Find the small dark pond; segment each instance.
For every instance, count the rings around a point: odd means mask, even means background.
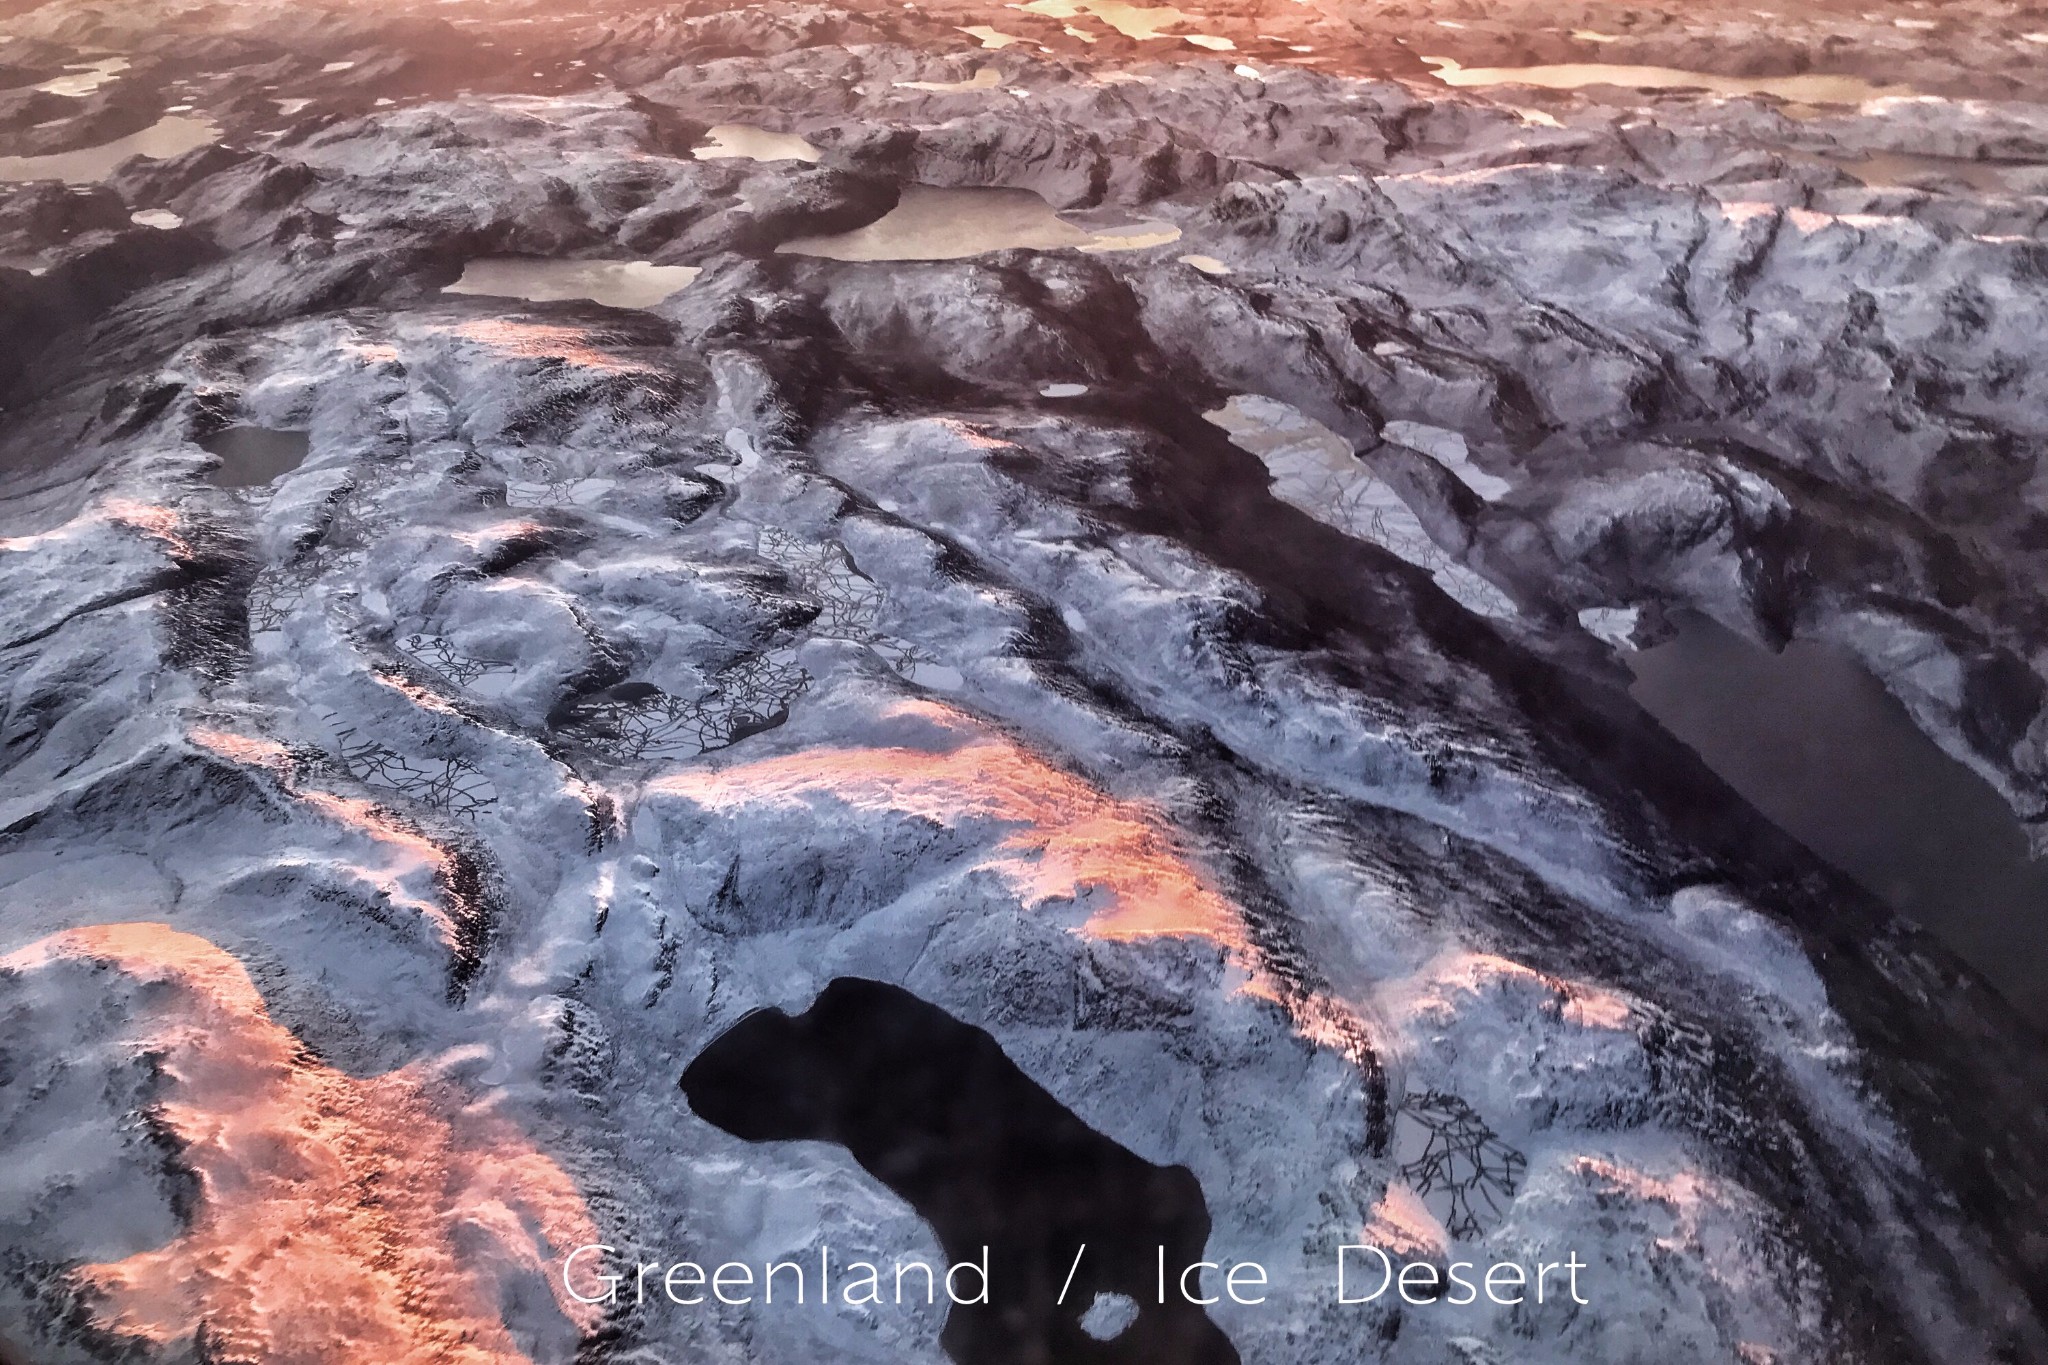
[[[1690,618],[1674,640],[1633,656],[1634,696],[1651,714],[1768,818],[1950,945],[2032,1018],[2048,1023],[2048,864],[2030,860],[2023,828],[1995,789],[1921,733],[1904,710],[1856,660],[1828,646],[1796,641],[1775,655],[1705,618]]]
[[[310,453],[309,435],[301,431],[278,430],[255,426],[233,426],[201,439],[199,445],[222,459],[222,465],[207,477],[217,487],[238,488],[262,486],[300,466]]]
[[[692,1111],[731,1134],[753,1142],[809,1140],[837,1143],[926,1220],[951,1262],[989,1255],[989,1304],[952,1306],[941,1344],[962,1365],[1238,1365],[1229,1339],[1194,1304],[1156,1304],[1158,1247],[1172,1268],[1200,1261],[1211,1223],[1199,1184],[1187,1168],[1152,1165],[1088,1126],[1010,1061],[992,1037],[894,985],[844,977],[831,983],[805,1013],[762,1010],[743,1019],[710,1045],[686,1070],[680,1083]],[[1098,1293],[1124,1294],[1141,1305],[1134,1323],[1109,1342],[1083,1332],[1080,1321]],[[1082,1243],[1088,1248],[1063,1307],[1056,1301]]]

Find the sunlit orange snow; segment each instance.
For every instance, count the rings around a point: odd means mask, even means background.
[[[445,885],[453,869],[448,852],[372,801],[308,789],[294,793],[334,823],[352,829],[394,855],[393,864],[398,875],[415,866],[429,871],[437,885]],[[429,922],[443,945],[453,949],[459,940],[455,922],[444,907],[432,900],[406,896],[397,875],[384,878],[385,888],[395,902],[412,906]]]
[[[122,525],[141,532],[160,543],[174,556],[185,557],[192,553],[192,546],[179,532],[181,517],[175,509],[125,498],[112,498],[80,513],[64,524],[47,531],[25,536],[0,538],[0,552],[25,552],[73,538],[94,527],[110,524]]]
[[[1562,1020],[1583,1029],[1621,1033],[1632,1032],[1636,1013],[1629,999],[1587,983],[1551,977],[1498,955],[1457,951],[1432,964],[1426,986],[1416,994],[1410,1009],[1417,1019],[1454,1018],[1472,997],[1512,992],[1540,1002]]]
[[[1083,931],[1106,940],[1196,936],[1223,946],[1248,976],[1244,990],[1284,1007],[1301,1037],[1360,1062],[1368,1055],[1367,1030],[1349,1004],[1275,975],[1248,929],[1242,909],[1191,862],[1160,811],[1144,802],[1115,798],[958,711],[926,701],[895,706],[887,719],[927,725],[936,740],[928,747],[821,748],[722,769],[684,772],[657,779],[649,791],[681,796],[704,806],[733,810],[766,805],[805,806],[822,797],[861,810],[916,816],[950,828],[971,820],[1010,826],[981,865],[1000,873],[1031,906],[1090,894],[1108,901],[1092,914]]]
[[[651,789],[715,807],[799,804],[824,796],[853,808],[917,816],[948,827],[973,819],[1013,826],[984,865],[1001,873],[1030,905],[1096,892],[1110,901],[1089,920],[1086,931],[1108,940],[1174,935],[1201,936],[1243,953],[1247,946],[1241,913],[1184,858],[1157,811],[1140,802],[1116,800],[1007,739],[942,708],[916,704],[961,742],[936,750],[909,747],[821,748],[719,770],[680,773],[659,779]]]
[[[187,736],[193,743],[224,759],[247,766],[269,769],[281,777],[289,775],[292,767],[291,755],[285,746],[269,739],[246,736],[209,728],[194,728]]]
[[[0,969],[26,972],[71,958],[109,967],[148,987],[128,999],[123,1042],[157,1057],[167,1078],[160,1114],[182,1164],[198,1174],[201,1193],[188,1231],[163,1248],[80,1270],[103,1328],[174,1345],[203,1332],[210,1358],[299,1365],[513,1365],[526,1360],[502,1321],[499,1304],[518,1298],[536,1302],[544,1282],[568,1321],[588,1328],[590,1309],[565,1298],[546,1265],[575,1246],[600,1240],[574,1183],[505,1119],[460,1104],[416,1067],[358,1080],[309,1058],[292,1033],[275,1023],[240,963],[207,941],[158,924],[124,924],[65,931],[0,960]]]
[[[440,324],[426,328],[428,332],[451,336],[480,347],[496,355],[515,360],[559,360],[583,368],[602,371],[629,372],[639,368],[603,348],[602,343],[587,330],[573,326],[502,319],[476,319],[450,324]]]
[[[130,526],[160,541],[175,555],[182,558],[193,553],[190,544],[178,533],[182,518],[175,509],[128,499],[110,499],[104,505],[105,514],[112,521]]]
[[[454,869],[448,851],[388,810],[371,801],[300,786],[294,779],[292,754],[276,741],[208,728],[194,728],[187,737],[195,745],[229,761],[270,772],[291,795],[331,822],[366,838],[387,856],[382,866],[358,865],[355,872],[378,885],[391,908],[405,907],[420,916],[444,948],[454,950],[460,936],[451,913],[432,896],[422,896],[407,888],[408,880],[419,874],[436,886],[446,886]]]

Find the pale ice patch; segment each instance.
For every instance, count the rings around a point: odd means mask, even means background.
[[[75,98],[88,95],[117,78],[131,64],[126,57],[110,57],[72,69],[63,75],[33,87],[36,91]]]
[[[1577,619],[1582,628],[1615,648],[1627,650],[1634,650],[1634,631],[1640,615],[1639,607],[1593,607],[1580,610],[1577,614]]]
[[[1359,459],[1348,441],[1286,403],[1258,395],[1240,395],[1205,418],[1228,432],[1233,442],[1263,460],[1272,476],[1274,496],[1330,526],[1378,546],[1430,574],[1443,591],[1475,614],[1503,619],[1517,614],[1511,601],[1497,587],[1447,554],[1431,539],[1414,513],[1392,488]]]
[[[1103,229],[1095,234],[1093,240],[1081,246],[1081,250],[1094,254],[1147,249],[1170,245],[1182,236],[1179,226],[1157,222],[1146,223]]]
[[[1220,277],[1232,274],[1232,268],[1220,260],[1211,256],[1199,254],[1188,254],[1177,258],[1178,262],[1189,266],[1208,275]]]
[[[991,50],[999,50],[1020,41],[1018,37],[1000,32],[992,27],[983,25],[961,27],[959,31],[977,39],[983,48]]]
[[[1902,86],[1882,86],[1855,76],[1815,73],[1781,76],[1734,76],[1670,67],[1597,63],[1572,63],[1506,67],[1466,67],[1450,57],[1423,55],[1420,59],[1432,68],[1432,75],[1446,85],[1464,87],[1523,85],[1553,89],[1572,89],[1603,85],[1639,89],[1703,89],[1719,95],[1767,95],[1790,101],[1812,104],[1860,104],[1867,100],[1909,92]]]
[[[1041,396],[1049,398],[1066,398],[1083,396],[1089,392],[1089,386],[1077,383],[1053,383],[1043,386],[1039,391]]]
[[[726,159],[747,159],[757,161],[791,160],[812,163],[819,161],[822,154],[816,146],[800,136],[775,132],[750,125],[738,124],[724,124],[711,127],[706,134],[707,141],[693,150],[693,156],[699,160]]]
[[[1480,468],[1472,462],[1466,441],[1460,433],[1444,428],[1412,421],[1393,421],[1385,424],[1382,433],[1385,438],[1423,453],[1443,465],[1484,500],[1494,502],[1511,490],[1512,485]]]
[[[1170,6],[1144,6],[1132,4],[1125,0],[1030,0],[1015,7],[1026,12],[1057,18],[1073,18],[1085,13],[1091,15],[1125,36],[1141,40],[1164,38],[1176,36],[1163,31],[1199,17]]]
[[[175,229],[183,225],[183,218],[176,213],[166,210],[144,210],[131,214],[131,222],[136,225],[163,230]]]
[[[1081,1330],[1094,1340],[1108,1342],[1120,1337],[1136,1320],[1140,1311],[1138,1303],[1129,1296],[1105,1290],[1097,1294],[1080,1320]]]
[[[744,428],[732,427],[724,433],[723,441],[728,450],[736,457],[738,470],[747,470],[760,463],[761,455],[750,434]]]
[[[466,264],[462,278],[442,291],[449,294],[515,297],[536,302],[588,300],[613,308],[648,308],[687,286],[702,272],[699,267],[659,266],[647,262],[585,261],[506,257],[473,259]]]

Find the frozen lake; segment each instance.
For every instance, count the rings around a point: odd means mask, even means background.
[[[221,458],[223,464],[208,476],[209,482],[224,488],[241,488],[262,486],[299,467],[310,452],[308,433],[244,425],[229,427],[198,442],[205,449]]]
[[[1703,89],[1722,95],[1764,94],[1792,102],[1820,104],[1859,104],[1869,99],[1915,93],[1902,85],[1878,85],[1854,76],[1809,73],[1789,76],[1733,76],[1661,66],[1596,63],[1569,63],[1518,67],[1466,68],[1451,58],[1426,56],[1421,59],[1432,67],[1435,78],[1448,85],[1462,87],[1522,85],[1553,89],[1572,89],[1600,85],[1639,89]]]
[[[1179,239],[1180,229],[1166,223],[1145,223],[1123,227],[1092,229],[1064,219],[1042,196],[1030,190],[1007,188],[948,188],[914,185],[906,187],[897,206],[879,220],[848,232],[794,239],[780,245],[777,252],[849,261],[940,260],[961,259],[1005,249],[1077,249],[1094,252],[1136,250],[1165,245]]]
[[[143,131],[97,146],[53,155],[0,157],[0,181],[62,180],[71,183],[92,183],[103,179],[131,156],[165,160],[217,141],[222,130],[207,119],[171,114]]]
[[[586,300],[612,307],[637,309],[650,307],[689,285],[702,271],[697,267],[661,266],[642,261],[630,262],[503,257],[474,259],[466,264],[463,276],[443,293],[517,298],[535,302]]]

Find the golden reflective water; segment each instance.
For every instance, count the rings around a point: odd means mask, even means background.
[[[1094,252],[1137,250],[1169,244],[1181,235],[1171,224],[1149,223],[1094,231],[1063,219],[1038,193],[1011,188],[946,188],[917,185],[907,187],[896,208],[875,222],[846,233],[799,238],[782,244],[777,252],[847,261],[956,260],[1005,249],[1077,249]]]
[[[960,27],[959,31],[977,39],[983,48],[991,50],[999,50],[1024,40],[1012,35],[1008,34],[986,25]]]
[[[143,131],[94,147],[52,155],[0,157],[0,181],[62,180],[71,183],[91,183],[102,179],[131,157],[169,158],[216,141],[222,133],[218,126],[206,119],[170,115]]]
[[[814,163],[822,158],[819,149],[800,136],[775,132],[751,125],[725,124],[711,127],[706,134],[708,141],[693,150],[694,158],[701,160],[726,159],[748,159],[758,161],[791,160]]]
[[[2010,175],[2026,167],[1967,160],[1961,158],[1884,152],[1860,156],[1830,157],[1829,161],[1872,188],[1911,187],[1924,180],[1950,180],[1985,194],[2010,194],[2015,192]]]
[[[1455,87],[1522,85],[1553,89],[1574,89],[1598,85],[1643,89],[1702,89],[1725,95],[1757,94],[1808,104],[1859,104],[1868,99],[1913,93],[1901,85],[1878,85],[1856,76],[1811,73],[1791,76],[1732,76],[1667,67],[1596,63],[1576,63],[1511,67],[1466,67],[1447,57],[1423,56],[1437,80]]]
[[[113,80],[131,64],[126,57],[110,57],[75,68],[64,75],[33,87],[37,91],[69,97],[82,97],[88,95]]]
[[[616,308],[647,308],[686,287],[702,272],[699,267],[659,266],[650,263],[505,257],[470,260],[457,283],[445,288],[443,293],[518,298],[536,302],[585,300]]]
[[[1235,45],[1209,35],[1173,33],[1165,31],[1202,20],[1204,16],[1183,11],[1171,6],[1139,6],[1124,0],[1031,0],[1016,7],[1026,12],[1054,18],[1074,18],[1084,14],[1091,15],[1124,36],[1140,40],[1181,37],[1200,46]]]

